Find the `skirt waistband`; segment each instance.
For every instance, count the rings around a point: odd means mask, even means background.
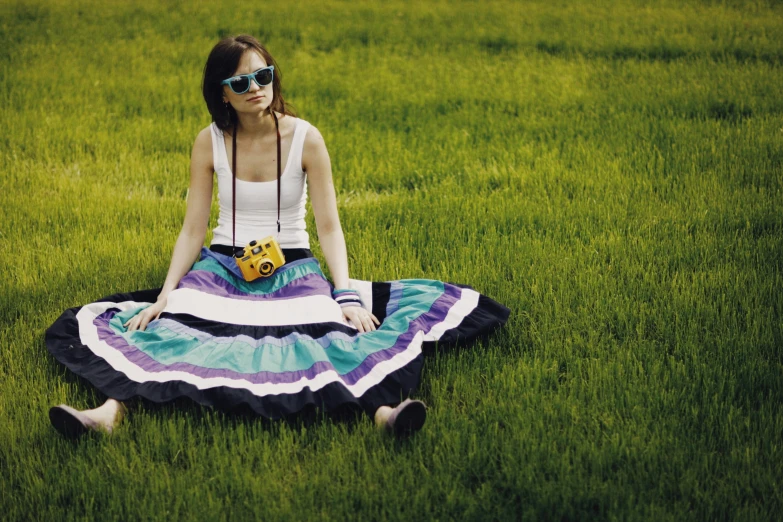
[[[282,250],[286,263],[308,258],[315,257],[310,249],[302,248],[284,248]],[[212,251],[221,254],[233,257],[234,252],[243,252],[244,247],[234,247],[232,252],[232,246],[228,245],[213,244],[208,248]]]

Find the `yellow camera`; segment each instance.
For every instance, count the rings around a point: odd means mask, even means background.
[[[235,255],[235,260],[243,275],[246,281],[252,281],[260,277],[267,277],[273,274],[276,269],[284,265],[285,259],[282,250],[274,237],[270,236],[258,241],[252,240],[244,249],[244,251]]]

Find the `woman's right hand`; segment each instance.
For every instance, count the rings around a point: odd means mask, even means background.
[[[157,319],[165,307],[167,302],[167,298],[159,298],[154,304],[144,309],[127,321],[124,325],[127,329],[127,331],[133,331],[137,330],[144,331],[151,320]]]

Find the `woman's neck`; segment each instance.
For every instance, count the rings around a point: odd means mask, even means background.
[[[256,115],[242,114],[237,114],[238,118],[238,131],[243,134],[250,135],[264,135],[275,132],[275,122],[271,112],[265,110]]]

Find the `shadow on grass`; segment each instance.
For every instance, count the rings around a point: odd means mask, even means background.
[[[333,410],[328,413],[314,405],[308,405],[295,414],[282,417],[278,419],[271,419],[260,416],[248,406],[227,410],[212,408],[201,405],[186,397],[182,397],[163,403],[157,403],[141,397],[137,397],[125,402],[129,409],[142,409],[157,416],[166,417],[172,416],[176,413],[186,414],[194,428],[213,426],[216,418],[225,426],[237,426],[241,424],[248,426],[257,426],[266,431],[271,431],[280,426],[284,425],[295,431],[316,426],[326,422],[344,425],[348,431],[352,431],[357,424],[364,421],[364,412],[358,406],[350,405]]]

